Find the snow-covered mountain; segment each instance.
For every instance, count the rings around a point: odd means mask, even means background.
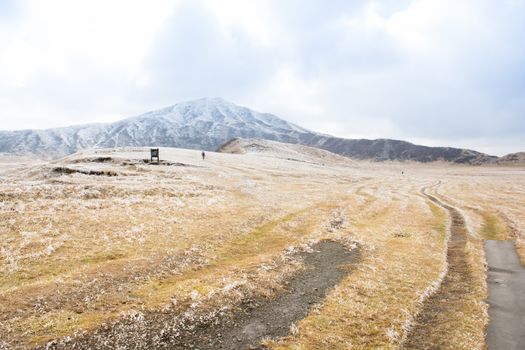
[[[206,98],[197,100],[179,103],[175,105],[109,124],[96,124],[41,130],[0,131],[0,152],[24,154],[36,154],[42,156],[55,157],[70,154],[82,149],[94,147],[108,148],[112,147],[145,146],[175,147],[197,149],[214,150],[229,140],[235,137],[268,139],[285,142],[298,143],[300,139],[313,135],[314,133],[270,114],[256,112],[248,108],[239,106],[219,98]]]
[[[206,98],[197,100],[179,103],[175,105],[109,124],[94,124],[42,130],[0,131],[0,153],[33,154],[43,157],[53,158],[70,154],[83,149],[95,147],[101,148],[155,146],[210,150],[215,150],[233,138],[262,139],[303,145],[320,148],[346,157],[379,161],[388,160],[406,160],[423,162],[440,161],[471,164],[495,163],[498,158],[470,150],[445,147],[430,147],[415,145],[404,141],[385,139],[372,140],[360,139],[343,139],[310,131],[267,113],[260,113],[218,98]]]

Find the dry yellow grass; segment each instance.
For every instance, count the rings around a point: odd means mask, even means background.
[[[476,240],[478,244],[472,245],[473,239],[467,230],[464,218],[458,210],[439,200],[435,193],[431,199],[447,210],[450,217],[450,233],[447,250],[447,272],[442,281],[440,286],[425,302],[412,331],[408,335],[403,345],[404,349],[425,349],[429,348],[452,349],[484,349],[484,326],[487,321],[486,305],[483,301],[486,296],[486,286],[484,280],[483,264],[479,254],[483,249],[479,239]],[[444,333],[448,337],[442,337]]]
[[[419,212],[413,206],[410,213],[422,216],[421,222],[412,216],[403,218],[395,208],[391,208],[384,217],[363,223],[371,230],[354,231],[355,237],[363,241],[367,248],[360,266],[333,291],[324,304],[298,325],[298,333],[278,343],[277,349],[347,349],[396,348],[405,332],[405,328],[418,306],[418,302],[432,281],[438,279],[443,262],[441,254],[445,237],[441,223],[443,214],[436,212],[431,215]],[[418,231],[417,225],[424,225],[429,228],[424,232]]]
[[[469,168],[461,169],[454,170],[454,181],[448,181],[442,185],[442,193],[448,197],[449,201],[462,211],[470,225],[470,230],[473,234],[485,239],[515,239],[519,255],[525,265],[525,217],[524,213],[525,201],[525,180],[523,174],[523,169],[509,168],[504,169],[496,168],[482,168],[473,175]]]
[[[436,288],[444,274],[448,216],[446,212],[422,196],[419,189],[442,180],[439,195],[464,213],[471,233],[467,249],[473,281],[472,292],[465,305],[463,323],[450,323],[446,335],[452,345],[458,341],[480,349],[485,341],[480,337],[486,324],[485,305],[484,259],[480,238],[504,238],[512,232],[522,240],[525,226],[523,210],[525,200],[523,172],[518,169],[472,168],[433,165],[349,163],[320,164],[291,161],[264,155],[230,155],[210,153],[203,163],[197,151],[165,150],[161,157],[187,166],[120,165],[121,161],[146,157],[145,151],[128,149],[96,154],[87,152],[61,161],[59,166],[116,171],[120,176],[57,175],[51,172],[52,164],[6,166],[0,176],[0,329],[3,342],[19,347],[33,346],[83,330],[94,328],[138,310],[158,310],[170,305],[172,312],[211,310],[219,306],[233,305],[248,295],[271,295],[280,289],[282,282],[302,266],[285,256],[288,249],[326,238],[358,243],[362,247],[361,261],[310,315],[293,327],[293,333],[282,339],[267,342],[276,349],[395,349],[399,347],[426,297]],[[115,157],[115,163],[85,163],[76,161],[101,155]]]

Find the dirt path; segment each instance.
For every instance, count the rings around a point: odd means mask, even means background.
[[[448,242],[447,255],[448,271],[436,293],[429,297],[425,302],[422,310],[416,319],[415,323],[404,344],[404,349],[455,349],[462,348],[457,344],[450,344],[451,340],[445,335],[446,324],[454,317],[462,318],[464,302],[471,289],[472,276],[468,268],[467,255],[465,249],[467,241],[467,231],[464,219],[458,210],[442,202],[437,198],[428,194],[424,188],[421,192],[433,202],[446,209],[449,213],[451,218],[450,235]]]
[[[122,322],[104,327],[65,342],[56,342],[48,347],[52,349],[183,349],[261,349],[260,342],[265,337],[273,338],[287,335],[293,323],[305,317],[314,304],[322,301],[328,291],[342,280],[350,271],[343,266],[358,261],[359,249],[349,250],[340,243],[332,241],[323,241],[314,245],[312,252],[301,253],[300,257],[304,260],[305,268],[289,280],[284,291],[273,298],[255,298],[244,300],[235,313],[219,316],[202,322],[196,320],[186,328],[173,323],[177,315],[160,311],[148,311],[139,314],[136,320]]]
[[[502,241],[488,240],[484,243],[488,267],[488,271],[487,280],[489,288],[489,296],[488,300],[490,321],[487,332],[487,341],[489,350],[516,350],[525,349],[525,267],[522,266],[516,251],[514,241]]]

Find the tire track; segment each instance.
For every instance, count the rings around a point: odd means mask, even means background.
[[[466,227],[464,218],[458,210],[442,202],[437,198],[427,193],[424,187],[421,193],[434,203],[447,210],[451,218],[450,227],[450,235],[446,254],[447,258],[448,270],[438,290],[425,301],[422,310],[416,318],[413,327],[407,336],[403,349],[457,349],[462,347],[458,344],[453,344],[453,337],[448,336],[446,329],[448,323],[462,319],[465,302],[471,292],[473,280],[473,276],[468,267],[468,257],[465,249],[468,240]]]
[[[360,259],[360,248],[350,249],[338,241],[324,240],[312,246],[312,251],[298,253],[298,258],[304,261],[305,268],[298,272],[287,281],[283,291],[272,297],[253,296],[245,300],[232,312],[216,312],[214,318],[196,317],[187,324],[178,322],[177,315],[165,310],[143,311],[134,318],[121,320],[110,325],[103,326],[75,337],[49,343],[44,349],[157,349],[184,350],[189,349],[212,350],[265,349],[259,343],[264,337],[277,338],[288,334],[292,325],[307,316],[314,305],[323,301],[329,291],[351,272],[348,267]]]

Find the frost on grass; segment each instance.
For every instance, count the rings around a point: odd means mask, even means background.
[[[443,221],[421,196],[419,189],[441,180],[443,184],[439,191],[462,210],[474,236],[480,223],[479,209],[505,213],[516,228],[521,243],[525,231],[523,177],[496,169],[442,168],[430,165],[348,162],[298,148],[284,148],[240,155],[210,154],[204,163],[197,151],[167,149],[160,152],[167,161],[191,166],[154,166],[140,162],[147,150],[142,148],[87,151],[52,164],[19,165],[0,170],[0,324],[7,332],[1,341],[26,346],[35,338],[43,348],[49,340],[51,348],[89,338],[108,348],[108,338],[114,337],[121,348],[176,342],[178,334],[229,313],[253,295],[273,295],[282,288],[281,283],[303,265],[292,257],[298,252],[311,250],[312,245],[322,239],[334,239],[350,247],[360,244],[364,261],[312,313],[312,317],[293,325],[289,343],[306,348],[394,348],[399,345],[423,299],[434,289],[444,270],[442,236],[438,230]],[[59,175],[50,173],[48,169],[59,166],[87,171],[112,171],[120,176],[96,176],[77,173]],[[111,157],[114,161],[102,163],[84,161],[96,157]],[[410,176],[400,176],[400,167],[410,168]]]

